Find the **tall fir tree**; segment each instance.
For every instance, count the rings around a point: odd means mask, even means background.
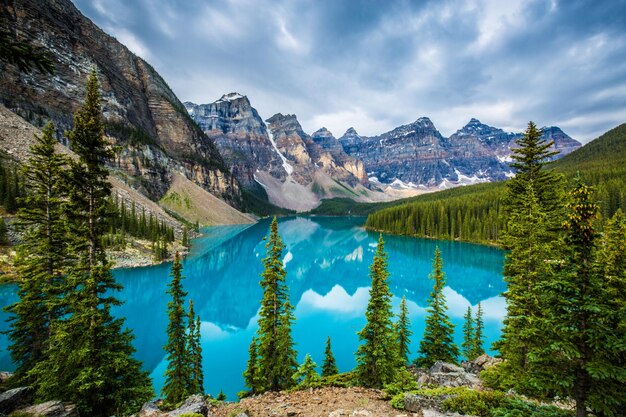
[[[75,260],[67,270],[68,294],[64,297],[65,307],[63,320],[59,320],[51,332],[47,359],[38,363],[31,371],[31,376],[37,380],[37,395],[40,400],[57,399],[76,403],[82,414],[96,416],[131,413],[153,396],[149,375],[141,370],[141,363],[133,358],[132,334],[123,327],[125,320],[112,317],[111,308],[120,304],[115,295],[121,288],[112,275],[103,245],[103,238],[108,229],[110,186],[105,162],[114,154],[104,137],[101,112],[99,86],[96,72],[94,69],[87,80],[85,104],[75,113],[73,130],[69,132],[70,147],[78,157],[70,163],[67,225],[69,240],[67,255],[71,253]]]
[[[475,329],[471,306],[468,306],[466,312],[464,316],[463,333],[462,353],[466,361],[470,361],[474,359],[473,354],[474,345]]]
[[[542,344],[542,331],[537,326],[538,320],[544,313],[544,299],[541,289],[542,284],[554,274],[561,246],[560,229],[564,214],[563,197],[563,177],[545,169],[545,165],[555,154],[549,149],[553,142],[546,142],[534,123],[530,122],[522,138],[517,141],[518,148],[512,149],[516,176],[507,182],[507,191],[502,205],[507,219],[502,239],[504,245],[509,251],[506,256],[504,275],[507,286],[504,296],[507,302],[507,314],[503,322],[501,339],[493,345],[506,360],[499,368],[501,379],[511,382],[510,388],[532,394],[535,388],[529,382],[528,352],[535,346]]]
[[[397,330],[399,349],[399,354],[402,361],[406,364],[410,361],[408,359],[410,352],[409,347],[411,342],[410,338],[412,335],[411,326],[409,316],[408,308],[406,302],[406,298],[404,295],[400,304],[400,310],[397,325],[396,323]]]
[[[282,258],[282,252],[285,247],[278,232],[278,223],[275,217],[270,226],[270,232],[266,245],[267,256],[263,259],[264,270],[262,274],[261,285],[263,289],[263,294],[259,316],[257,336],[257,352],[258,360],[256,372],[257,391],[276,391],[288,388],[294,384],[291,377],[297,368],[296,355],[291,334],[291,326],[294,318],[286,284],[286,273],[284,269]]]
[[[327,377],[335,375],[339,373],[334,356],[332,351],[331,344],[331,339],[329,335],[326,342],[324,354],[324,362],[322,368],[322,377]]]
[[[472,355],[473,359],[485,353],[484,348],[484,333],[483,335],[484,327],[483,316],[484,314],[481,303],[479,301],[477,308],[476,315],[474,321],[475,325],[473,341],[472,346]]]
[[[623,413],[626,398],[623,388],[626,378],[626,369],[611,361],[625,355],[624,339],[619,337],[619,331],[610,324],[614,314],[612,302],[607,297],[606,276],[598,271],[596,258],[597,254],[596,247],[598,235],[594,223],[598,215],[598,206],[593,200],[591,191],[578,177],[568,204],[567,219],[564,223],[565,235],[565,256],[561,265],[562,269],[543,284],[546,314],[539,318],[540,328],[545,330],[542,344],[531,350],[529,357],[533,383],[542,391],[575,399],[577,417],[585,417],[589,409],[596,415],[617,416]]]
[[[188,321],[187,340],[188,358],[190,371],[188,393],[191,394],[204,394],[204,381],[202,363],[201,330],[201,323],[199,315],[196,316],[193,305],[193,300],[189,300]]]
[[[31,147],[31,156],[23,169],[23,175],[28,192],[17,215],[19,228],[23,231],[22,240],[16,262],[19,278],[18,289],[19,301],[8,308],[12,316],[12,324],[9,334],[11,356],[17,368],[12,381],[20,385],[35,384],[35,380],[27,375],[34,365],[45,358],[47,354],[48,342],[54,324],[63,314],[61,299],[65,291],[65,283],[67,239],[65,233],[65,220],[63,208],[67,193],[67,188],[64,173],[68,162],[67,158],[55,151],[54,127],[50,122],[44,127],[42,136],[35,135],[35,142]]]
[[[421,367],[430,367],[437,361],[442,361],[450,363],[456,363],[458,354],[458,348],[454,342],[453,338],[454,332],[454,326],[451,322],[447,314],[447,306],[445,296],[443,292],[446,283],[443,271],[443,263],[439,249],[436,248],[433,263],[433,272],[430,277],[434,280],[434,285],[428,301],[426,324],[423,338],[420,342],[419,353],[416,364]]]
[[[182,280],[182,266],[179,253],[176,252],[173,263],[171,273],[172,280],[168,285],[167,293],[172,297],[168,304],[168,323],[167,330],[168,340],[164,348],[167,354],[166,359],[168,363],[162,392],[168,404],[174,405],[185,399],[189,392],[191,372],[187,347],[186,327],[186,313],[184,308],[186,293],[183,289]]]
[[[371,283],[370,296],[366,312],[366,323],[364,327],[358,334],[361,343],[356,353],[357,366],[355,370],[358,381],[366,387],[380,387],[393,381],[399,368],[402,364],[399,354],[397,335],[392,320],[393,314],[391,306],[391,294],[388,283],[387,255],[384,249],[384,241],[381,234],[370,270]]]

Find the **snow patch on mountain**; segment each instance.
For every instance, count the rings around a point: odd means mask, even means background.
[[[271,143],[277,154],[278,154],[282,161],[282,165],[286,172],[289,177],[293,172],[293,166],[288,163],[286,158],[279,150],[274,139],[273,134],[269,128],[268,126],[267,128],[268,135]]]

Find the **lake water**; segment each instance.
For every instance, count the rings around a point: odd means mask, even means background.
[[[363,218],[291,217],[279,220],[279,232],[286,245],[284,256],[291,302],[296,306],[293,334],[300,363],[308,352],[321,367],[327,335],[331,337],[334,354],[340,371],[350,371],[355,365],[354,354],[358,345],[357,331],[364,326],[364,314],[368,301],[370,280],[368,273],[379,235],[363,230]],[[191,252],[183,264],[184,286],[202,320],[201,329],[206,392],[215,395],[222,389],[231,400],[236,399],[236,393],[244,388],[242,374],[246,366],[248,345],[257,328],[256,318],[262,293],[259,282],[265,250],[263,238],[268,234],[269,219],[252,225],[212,227],[204,230],[204,236],[194,241]],[[386,249],[389,255],[390,287],[394,295],[393,304],[396,313],[403,294],[407,297],[413,331],[411,357],[415,356],[424,327],[425,307],[433,282],[428,279],[436,245],[440,248],[447,280],[445,291],[451,318],[456,327],[456,342],[461,345],[463,315],[470,304],[474,307],[481,301],[484,310],[486,349],[499,337],[506,306],[500,294],[506,289],[502,279],[503,251],[495,248],[455,242],[437,241],[385,235]],[[115,270],[114,275],[125,288],[119,295],[125,304],[113,310],[115,314],[126,318],[126,325],[134,331],[138,357],[151,374],[156,392],[160,391],[166,366],[162,347],[166,342],[166,306],[169,299],[165,294],[171,263],[150,267]],[[12,370],[6,336],[0,334],[0,370]],[[0,308],[16,300],[15,285],[0,286]],[[6,313],[0,313],[0,330],[7,330]]]

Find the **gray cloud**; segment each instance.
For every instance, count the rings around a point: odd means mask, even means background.
[[[265,119],[277,112],[297,114],[306,131],[311,132],[324,125],[339,136],[352,125],[362,134],[374,135],[428,115],[443,134],[449,135],[473,117],[508,130],[522,130],[529,119],[541,125],[558,125],[575,138],[585,143],[626,120],[626,1],[512,0],[431,1],[241,0],[73,0],[85,15],[155,66],[181,99],[204,103],[216,100],[224,93],[235,91],[246,94]]]

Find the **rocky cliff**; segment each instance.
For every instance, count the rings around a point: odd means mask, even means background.
[[[354,128],[349,128],[339,141],[346,153],[362,160],[367,171],[370,181],[406,188],[418,188],[445,187],[481,182],[502,180],[514,175],[510,166],[512,149],[516,146],[515,142],[523,134],[506,132],[501,129],[486,125],[473,118],[462,128],[448,138],[441,135],[430,119],[423,117],[410,124],[399,127],[389,132],[373,137],[360,136]],[[544,128],[543,138],[549,141],[554,140],[553,149],[559,151],[559,157],[571,152],[582,145],[570,137],[557,127]]]
[[[106,133],[117,146],[118,154],[110,166],[118,171],[128,184],[155,200],[161,198],[170,187],[174,172],[178,172],[210,192],[235,205],[240,203],[239,185],[227,169],[215,145],[189,116],[185,108],[165,82],[149,64],[132,53],[114,38],[105,33],[79,12],[69,0],[48,0],[44,2],[33,0],[8,1],[0,3],[0,15],[14,36],[46,51],[54,62],[55,72],[53,76],[36,72],[25,74],[10,65],[0,64],[0,101],[33,124],[40,126],[48,120],[52,120],[60,132],[72,127],[72,114],[83,101],[85,81],[92,68],[96,68],[101,84]]]
[[[219,100],[206,104],[185,103],[185,108],[207,136],[213,140],[223,156],[226,165],[237,179],[247,188],[253,190],[261,186],[271,203],[295,210],[307,210],[316,206],[321,198],[349,195],[356,199],[368,198],[369,190],[363,186],[369,186],[363,163],[357,159],[346,154],[337,139],[327,129],[320,129],[311,136],[304,132],[295,115],[276,114],[264,122],[245,96],[233,92],[222,96]]]

